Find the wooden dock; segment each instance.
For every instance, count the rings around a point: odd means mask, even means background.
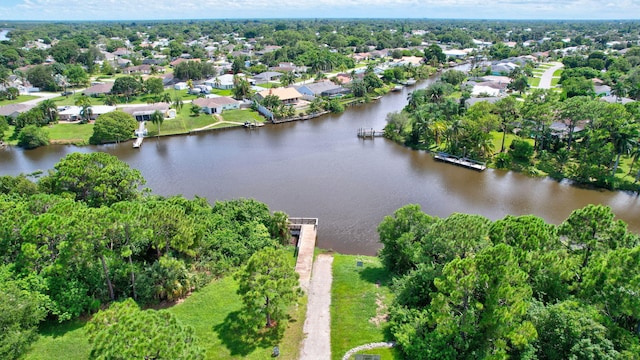
[[[297,252],[297,258],[295,270],[299,275],[299,283],[301,288],[306,292],[309,288],[314,257],[314,252],[317,235],[318,218],[289,218],[289,227],[293,233],[298,233]]]
[[[372,128],[359,128],[357,131],[357,137],[365,139],[370,138],[372,139],[376,137],[384,137],[384,131],[377,131]]]
[[[438,152],[434,157],[436,160],[445,162],[468,168],[479,171],[482,171],[486,169],[486,163],[481,162],[464,157],[460,157],[456,156],[446,153],[442,152]]]

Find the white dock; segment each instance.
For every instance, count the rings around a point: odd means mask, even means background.
[[[486,170],[486,165],[485,163],[466,158],[467,157],[460,157],[456,156],[446,153],[442,152],[438,152],[433,158],[440,161],[446,162],[460,166],[466,167],[474,170],[481,171]]]
[[[133,148],[140,148],[143,142],[144,137],[147,133],[147,130],[145,126],[145,121],[140,121],[139,124],[138,130],[134,131],[137,136],[133,144]]]

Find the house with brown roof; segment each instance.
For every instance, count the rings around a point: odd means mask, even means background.
[[[194,61],[198,62],[202,61],[198,58],[190,59],[180,57],[168,64],[172,67],[174,67],[183,62]]]
[[[266,90],[260,92],[256,94],[256,98],[260,101],[270,95],[274,95],[278,97],[284,104],[295,104],[301,99],[303,95],[294,88],[290,87],[288,88],[273,88]]]
[[[82,93],[87,96],[92,96],[96,97],[102,95],[106,95],[110,93],[114,84],[114,82],[104,82],[106,83],[96,84],[84,90]]]
[[[240,102],[236,100],[229,97],[219,96],[221,97],[200,98],[193,100],[192,103],[201,107],[203,112],[207,114],[221,114],[224,110],[239,109],[240,107]]]

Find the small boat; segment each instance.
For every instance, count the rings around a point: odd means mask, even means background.
[[[417,80],[416,80],[412,78],[411,78],[407,80],[406,83],[407,86],[411,86],[416,84]]]
[[[400,91],[405,87],[402,85],[395,85],[397,86],[393,86],[395,87],[390,90],[392,91]]]

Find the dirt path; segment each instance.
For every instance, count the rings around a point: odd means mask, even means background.
[[[333,255],[319,254],[313,265],[312,275],[308,295],[307,313],[303,329],[305,335],[299,360],[327,360],[331,359],[330,331],[330,314]]]

